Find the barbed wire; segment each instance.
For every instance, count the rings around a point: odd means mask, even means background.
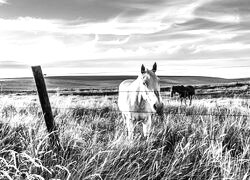
[[[116,89],[98,90],[99,89],[93,90],[81,90],[80,91],[74,90],[58,90],[60,91],[54,90],[49,90],[48,92],[52,94],[56,94],[60,96],[76,95],[83,96],[116,96],[120,93],[124,93],[141,92],[149,92],[149,93],[154,92],[156,91],[120,91]],[[196,92],[196,93],[192,98],[192,99],[196,99],[202,97],[202,96],[206,97],[207,96],[211,96],[212,98],[229,97],[239,98],[246,99],[250,99],[250,95],[249,90],[239,90],[239,92],[232,92],[228,91],[224,92],[212,92],[208,93]],[[169,87],[164,87],[163,90],[160,91],[161,98],[170,97],[170,94]],[[177,92],[174,96],[174,98],[179,98],[180,95]],[[33,94],[37,94],[37,92],[36,91],[32,91]],[[28,93],[26,92],[15,92],[18,93]]]
[[[134,113],[143,114],[141,113],[150,114],[157,114],[156,112],[148,111],[123,111],[112,109],[108,108],[110,107],[102,108],[93,108],[75,107],[66,108],[56,107],[52,107],[52,109],[80,109],[88,111],[99,111],[103,112],[103,111],[107,112],[130,113]],[[195,116],[227,116],[244,117],[250,117],[250,114],[225,114],[207,113],[200,113],[182,112],[178,112],[165,111],[161,112],[170,115],[178,115]]]
[[[90,93],[88,94],[95,93],[124,93],[141,92],[156,92],[157,90],[141,91],[142,90],[128,91],[123,90],[125,91],[114,90],[110,89],[112,90],[90,90],[92,91],[88,90],[62,90],[56,91],[58,90],[52,90],[48,92],[61,93],[61,94],[66,93]],[[169,93],[170,95],[171,91],[169,90],[163,90],[161,91],[157,91],[160,93]],[[238,90],[238,92],[250,92],[250,91],[246,90]],[[209,92],[211,93],[207,93],[210,94],[216,93],[220,94],[225,92]],[[236,93],[233,91],[226,91],[226,93]],[[35,93],[37,92],[33,91],[31,91]],[[178,94],[178,92],[175,93]],[[197,93],[194,94],[197,95]]]

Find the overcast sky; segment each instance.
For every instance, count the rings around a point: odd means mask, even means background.
[[[30,65],[41,65],[45,74],[52,75],[88,75],[129,74],[133,75],[138,74],[142,63],[151,68],[154,62],[158,62],[158,75],[192,75],[209,76],[229,78],[250,77],[250,0],[244,0],[69,0],[0,0],[0,77],[25,76],[31,75]]]

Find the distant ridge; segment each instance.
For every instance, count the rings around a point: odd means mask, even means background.
[[[48,90],[49,89],[102,89],[117,88],[122,81],[126,79],[136,79],[138,76],[48,76],[45,77]],[[159,76],[161,80],[161,87],[170,86],[176,84],[191,84],[195,85],[202,84],[211,84],[226,83],[241,82],[250,81],[250,78],[234,79],[228,79],[215,77],[195,76]],[[10,78],[0,79],[0,81],[3,85],[3,90],[15,91],[20,90],[24,91],[25,90],[35,90],[35,85],[34,81],[32,77],[26,78]]]

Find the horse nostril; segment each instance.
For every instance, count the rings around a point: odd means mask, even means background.
[[[160,108],[163,109],[164,104],[162,102]]]
[[[153,107],[156,111],[157,109],[157,107],[155,103],[153,106]]]

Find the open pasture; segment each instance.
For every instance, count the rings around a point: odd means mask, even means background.
[[[134,142],[128,141],[126,137],[126,130],[117,107],[117,96],[66,96],[50,95],[50,100],[58,130],[61,144],[63,148],[57,155],[48,144],[48,137],[37,95],[0,95],[0,120],[1,130],[0,173],[1,179],[80,179],[184,179],[248,179],[250,175],[249,170],[250,166],[249,139],[250,131],[250,100],[239,98],[200,98],[194,100],[192,106],[180,106],[180,102],[176,99],[171,99],[167,96],[164,97],[164,118],[155,117],[153,124],[153,129],[152,133],[147,141],[141,137],[141,126],[138,125]]]

